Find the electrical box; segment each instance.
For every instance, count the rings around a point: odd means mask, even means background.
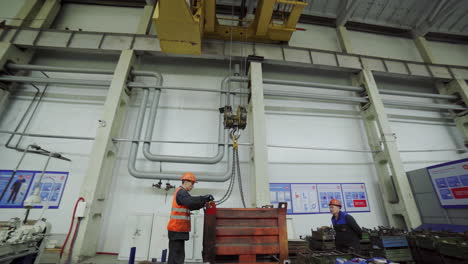
[[[75,214],[76,217],[81,217],[82,219],[85,215],[85,212],[87,204],[86,202],[82,201],[78,203]]]

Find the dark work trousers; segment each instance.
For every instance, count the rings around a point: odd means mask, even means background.
[[[14,203],[15,203],[16,198],[19,191],[20,190],[13,190],[10,195],[8,200],[7,203],[10,203],[11,200],[13,204]]]
[[[169,240],[169,253],[168,264],[182,264],[184,263],[185,255],[185,240]]]

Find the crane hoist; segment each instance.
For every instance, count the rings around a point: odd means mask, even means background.
[[[285,42],[289,41],[294,31],[303,9],[308,4],[300,0],[258,0],[253,19],[241,18],[243,19],[235,19],[231,17],[216,16],[216,0],[159,0],[156,6],[153,14],[153,18],[162,51],[166,53],[187,54],[198,55],[202,54],[202,41],[204,38],[250,42],[275,43]]]

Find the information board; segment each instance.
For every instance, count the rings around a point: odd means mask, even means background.
[[[293,210],[292,202],[291,197],[291,188],[290,184],[274,183],[270,185],[270,200],[272,205],[276,208],[277,208],[279,203],[281,202],[285,202],[288,204],[287,209],[287,214],[292,214]]]
[[[342,204],[342,210],[349,212],[370,212],[370,208],[366,190],[364,183],[270,183],[270,191],[271,203],[276,207],[280,201],[288,202],[288,214],[310,214],[329,213],[329,202],[333,199],[338,199]],[[344,197],[346,193],[349,197]]]
[[[427,168],[429,174],[435,191],[443,208],[468,208],[468,159],[460,160],[432,166]]]
[[[323,213],[329,213],[329,203],[332,199],[336,199],[340,200],[343,206],[342,205],[342,210],[346,211],[346,209],[343,203],[342,196],[341,188],[340,184],[318,184],[317,187],[319,193],[320,205],[320,212]]]
[[[350,184],[341,184],[344,197],[344,203],[347,212],[366,212],[370,211],[365,185],[357,183],[352,183]]]
[[[319,205],[317,197],[317,184],[291,184],[292,199],[293,207],[293,211],[295,214],[308,213],[319,213]]]
[[[3,197],[0,201],[0,208],[24,208],[24,201],[28,196],[32,194],[34,188],[37,184],[42,173],[41,171],[17,171],[10,183]],[[37,208],[42,208],[43,206],[48,204],[50,209],[57,209],[59,206],[68,176],[68,172],[62,172],[46,171],[41,182],[40,190],[41,204],[34,207]],[[0,170],[0,193],[3,193],[13,173],[13,170]]]

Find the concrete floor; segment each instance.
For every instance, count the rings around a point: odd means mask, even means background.
[[[98,255],[94,257],[83,262],[81,263],[86,264],[115,264],[128,263],[128,259],[127,261],[123,260],[121,261],[117,260],[117,256],[113,255]],[[138,263],[138,261],[134,262],[137,263]]]
[[[126,262],[125,260],[121,261],[117,260],[117,256],[113,255],[98,255],[94,257],[82,262],[79,263],[82,264],[119,264],[128,263],[128,259]],[[54,264],[58,263],[58,254],[54,252],[55,253],[46,252],[48,253],[43,254],[40,261],[40,264]],[[139,262],[135,262],[136,264]],[[63,259],[62,262],[64,261]]]
[[[115,255],[96,255],[96,256],[80,263],[81,264],[127,264],[129,260],[117,260],[117,256]],[[40,262],[40,264],[57,264],[58,258],[58,254],[44,254]],[[200,264],[203,262],[184,262],[187,264]],[[140,263],[140,261],[135,261],[135,264],[136,264]],[[147,262],[141,262],[142,263],[149,263]],[[158,262],[156,263],[160,263],[162,262]]]

